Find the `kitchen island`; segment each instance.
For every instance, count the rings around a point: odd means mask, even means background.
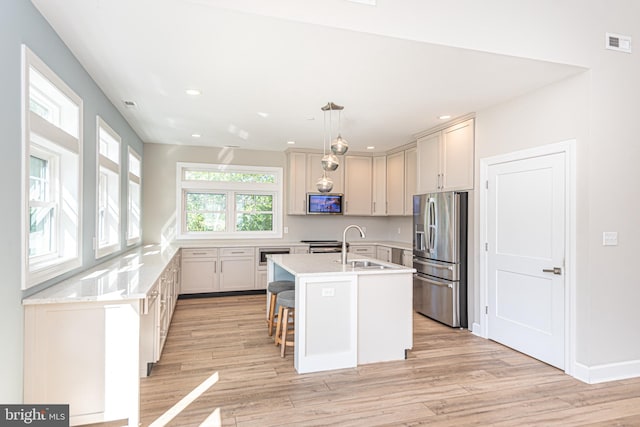
[[[412,348],[413,325],[412,320],[412,275],[415,269],[360,256],[350,259],[343,265],[340,261],[340,253],[319,254],[270,255],[268,263],[268,280],[295,280],[295,329],[294,366],[298,373],[305,373],[355,367],[362,364],[405,359],[407,350]]]

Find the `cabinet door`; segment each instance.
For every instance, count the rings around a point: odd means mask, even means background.
[[[416,194],[417,174],[417,167],[416,148],[412,148],[405,151],[405,186],[404,209],[404,215],[413,215],[413,195]]]
[[[181,294],[198,293],[218,292],[217,269],[217,260],[214,258],[193,258],[183,257],[182,262]]]
[[[288,156],[288,213],[292,215],[299,214],[303,215],[306,214],[306,177],[307,173],[306,168],[306,153],[297,153],[291,152]]]
[[[255,259],[253,256],[247,257],[240,256],[238,257],[220,257],[220,274],[219,278],[220,282],[220,291],[224,292],[228,291],[249,290],[255,288],[254,277],[255,267]]]
[[[316,184],[318,179],[322,176],[323,172],[321,161],[323,154],[319,153],[309,153],[307,156],[307,180],[306,191],[311,192],[318,192]],[[326,173],[332,179],[334,184],[331,193],[344,193],[343,175],[345,170],[344,158],[340,158],[340,166],[334,171]]]
[[[372,184],[372,214],[375,216],[382,216],[386,215],[386,156],[373,157]]]
[[[404,162],[404,152],[402,151],[387,156],[387,165],[386,198],[387,208],[386,210],[388,215],[404,215],[404,196],[405,192],[404,183],[405,179]]]
[[[418,182],[417,191],[421,194],[439,191],[440,157],[440,149],[441,131],[419,139],[417,142],[417,180]]]
[[[474,120],[471,119],[443,130],[442,143],[442,164],[441,168],[442,178],[441,186],[443,190],[464,190],[473,188],[474,168]]]
[[[403,265],[409,267],[413,267],[413,254],[411,250],[403,250],[403,254],[402,261]]]
[[[376,259],[387,262],[391,262],[391,248],[387,247],[378,246],[376,249]]]
[[[345,181],[345,215],[371,215],[372,199],[372,158],[361,156],[345,156],[345,170],[346,174]]]
[[[256,273],[256,277],[255,288],[258,289],[266,289],[267,287],[267,270],[257,270]]]

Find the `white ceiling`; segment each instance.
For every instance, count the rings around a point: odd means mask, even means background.
[[[366,146],[375,146],[379,152],[413,141],[412,135],[441,124],[438,116],[445,114],[455,117],[478,111],[582,71],[579,67],[480,52],[362,33],[227,10],[196,0],[31,0],[37,7],[108,97],[121,112],[144,142],[274,150],[285,150],[292,139],[298,148],[321,148],[323,140],[323,115],[320,108],[330,100],[343,106],[341,132],[354,151],[363,151]],[[197,88],[203,93],[196,97],[185,94],[187,88]],[[125,109],[123,100],[136,101],[138,109]]]

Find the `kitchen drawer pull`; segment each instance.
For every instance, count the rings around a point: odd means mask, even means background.
[[[205,252],[191,252],[192,255],[207,255],[207,253]]]

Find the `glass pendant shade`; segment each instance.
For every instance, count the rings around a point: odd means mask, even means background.
[[[338,167],[339,165],[339,161],[335,154],[330,154],[324,155],[321,160],[321,163],[323,170],[328,171],[335,171]]]
[[[319,192],[325,193],[330,192],[333,188],[333,182],[331,178],[326,176],[326,172],[322,177],[317,180],[316,186]]]
[[[347,141],[341,137],[340,133],[337,138],[331,143],[331,151],[336,155],[343,155],[347,152],[349,147]]]

